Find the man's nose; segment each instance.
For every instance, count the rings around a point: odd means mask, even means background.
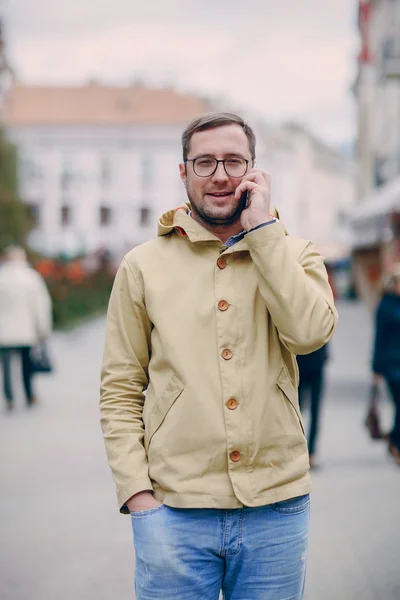
[[[228,179],[224,166],[222,162],[219,162],[216,170],[212,177],[213,181],[224,181]]]

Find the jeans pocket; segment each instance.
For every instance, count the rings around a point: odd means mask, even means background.
[[[274,511],[285,514],[295,514],[303,512],[308,509],[310,503],[310,499],[309,494],[304,495],[292,498],[272,504],[271,507]]]
[[[130,512],[130,514],[133,519],[150,516],[153,515],[163,509],[166,505],[162,504],[158,506],[153,508],[137,511]]]

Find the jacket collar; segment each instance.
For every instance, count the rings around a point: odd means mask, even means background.
[[[221,246],[223,245],[219,238],[213,234],[192,218],[189,214],[191,207],[189,201],[166,213],[159,219],[158,226],[158,236],[166,235],[174,231],[180,236],[188,238],[189,241],[193,243],[205,241],[209,241],[218,242]]]
[[[190,202],[185,202],[176,208],[164,213],[158,222],[158,236],[166,235],[175,232],[176,234],[186,238],[192,243],[203,242],[216,242],[220,248],[226,248],[221,240],[196,221],[189,215],[191,208]],[[225,250],[230,253],[232,252],[249,250],[245,235],[241,240]],[[279,218],[278,211],[273,207],[271,207],[271,214]]]

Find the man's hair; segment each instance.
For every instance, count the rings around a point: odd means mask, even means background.
[[[255,156],[256,137],[252,129],[242,118],[235,114],[224,112],[215,112],[211,113],[206,113],[194,117],[185,129],[182,135],[183,160],[185,161],[187,158],[189,150],[191,138],[195,132],[202,131],[232,124],[239,125],[243,130],[248,140],[252,159],[254,162]]]

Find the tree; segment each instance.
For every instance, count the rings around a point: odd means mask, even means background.
[[[17,152],[15,146],[5,139],[4,132],[0,132],[0,252],[6,247],[11,244],[15,244],[23,246],[26,244],[26,238],[32,225],[28,207],[21,202],[18,193],[17,168]]]

